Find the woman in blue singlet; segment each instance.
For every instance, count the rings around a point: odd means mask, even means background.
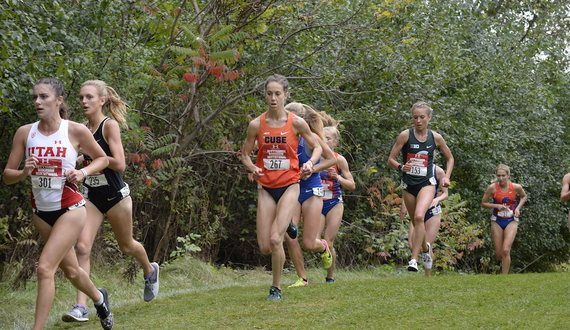
[[[323,208],[321,214],[321,223],[324,227],[324,238],[328,242],[333,258],[332,266],[327,270],[327,274],[325,279],[326,283],[335,283],[335,277],[334,273],[337,256],[334,246],[335,239],[338,233],[342,220],[344,209],[344,204],[342,196],[342,188],[353,192],[356,187],[354,179],[350,171],[348,163],[345,157],[335,152],[335,149],[338,145],[340,133],[336,126],[340,123],[323,111],[319,113],[323,119],[326,142],[333,152],[338,162],[331,167],[321,172],[321,179],[325,193],[323,200]]]
[[[418,271],[417,261],[421,250],[427,255],[424,259],[429,261],[431,257],[431,245],[426,242],[426,232],[424,222],[425,214],[430,207],[435,195],[435,180],[433,176],[433,154],[437,146],[447,161],[445,174],[441,179],[441,187],[449,187],[451,174],[453,169],[454,161],[452,153],[441,135],[429,129],[428,125],[433,115],[433,110],[426,102],[417,102],[412,107],[413,128],[401,132],[398,137],[390,153],[388,160],[389,166],[402,172],[402,179],[404,191],[404,201],[414,226],[414,232],[411,259],[408,266],[409,271]],[[395,159],[401,151],[403,162],[399,162]]]
[[[323,125],[320,115],[308,105],[294,102],[286,105],[285,109],[304,119],[322,149],[322,158],[314,165],[312,175],[301,175],[299,199],[294,207],[293,222],[297,227],[303,214],[303,245],[306,250],[320,253],[323,269],[330,269],[333,259],[327,240],[321,239],[321,214],[324,192],[320,177],[320,172],[336,163],[334,155],[324,140]],[[303,254],[297,239],[286,236],[286,240],[289,254],[296,269],[298,280],[289,287],[295,287],[309,285],[305,270]],[[302,138],[299,140],[298,157],[300,162],[305,162],[311,157],[312,151]]]
[[[439,185],[439,178],[443,177],[445,174],[444,170],[438,166],[434,166],[434,177],[436,180],[436,192],[433,200],[424,218],[424,222],[426,233],[426,241],[429,246],[432,247],[440,227],[441,221],[442,211],[440,203],[448,198],[448,188]],[[423,263],[426,277],[430,276],[434,258],[433,251],[428,251],[432,254],[423,253]],[[414,226],[412,221],[410,221],[408,239],[410,250],[412,250],[413,244]],[[406,213],[405,203],[402,203],[402,214]]]

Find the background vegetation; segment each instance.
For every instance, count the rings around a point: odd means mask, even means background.
[[[513,182],[521,183],[528,194],[512,255],[514,271],[548,271],[570,257],[566,216],[558,200],[561,178],[568,170],[569,79],[568,75],[569,5],[562,1],[412,0],[295,0],[37,1],[4,0],[0,2],[0,140],[0,166],[4,168],[14,131],[21,125],[36,120],[29,97],[33,82],[42,77],[56,77],[64,81],[73,120],[83,120],[76,98],[80,84],[87,79],[104,79],[130,104],[129,129],[122,134],[129,166],[125,174],[133,195],[137,239],[143,242],[152,259],[163,262],[188,254],[219,265],[244,268],[268,265],[269,259],[258,252],[255,236],[255,186],[249,182],[238,156],[248,122],[266,109],[261,87],[267,74],[279,73],[289,77],[293,89],[289,100],[307,103],[342,120],[342,153],[348,160],[357,182],[357,190],[346,196],[345,220],[338,240],[340,266],[399,264],[408,258],[406,219],[399,219],[399,174],[386,166],[387,155],[398,133],[409,125],[409,107],[418,100],[428,101],[436,111],[431,127],[444,135],[455,157],[452,196],[445,206],[444,224],[436,250],[440,252],[437,267],[470,272],[491,272],[495,266],[490,239],[488,210],[480,209],[480,199],[498,163],[511,165]],[[13,284],[21,284],[33,274],[40,243],[31,222],[27,182],[12,186],[0,185],[0,275],[15,274]],[[124,259],[109,228],[102,228],[94,257],[106,263]],[[125,267],[126,274],[136,274],[136,263]]]

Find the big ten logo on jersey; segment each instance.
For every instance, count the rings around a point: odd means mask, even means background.
[[[264,137],[264,143],[270,144],[271,143],[280,143],[282,144],[287,143],[287,137],[285,136],[268,136]]]
[[[29,148],[28,149],[28,155],[32,155],[33,154],[37,156],[38,157],[53,157],[64,158],[66,157],[67,147],[31,147]]]
[[[418,149],[420,148],[419,144],[410,144],[410,149]]]

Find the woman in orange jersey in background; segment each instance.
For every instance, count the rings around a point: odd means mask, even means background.
[[[293,206],[299,195],[299,181],[301,173],[308,174],[313,173],[313,166],[321,156],[322,149],[315,139],[306,122],[301,118],[285,110],[284,105],[288,95],[288,80],[282,75],[272,75],[267,78],[265,84],[265,96],[268,107],[267,111],[250,122],[248,126],[247,135],[242,151],[242,162],[253,175],[253,179],[258,182],[258,196],[257,219],[256,226],[258,243],[262,254],[271,254],[273,283],[269,291],[269,300],[282,300],[280,281],[285,260],[285,254],[283,246],[283,237],[291,221],[293,213]],[[297,153],[299,141],[298,135],[303,137],[313,151],[311,158],[305,164],[299,164]],[[255,165],[251,158],[251,154],[257,140],[259,150]]]
[[[496,182],[492,183],[487,189],[483,197],[481,205],[484,208],[488,208],[493,209],[491,219],[491,232],[495,251],[497,259],[501,262],[502,274],[509,274],[511,261],[510,251],[517,233],[520,210],[527,200],[527,196],[521,185],[513,183],[509,180],[510,176],[510,169],[507,165],[501,164],[495,169]],[[516,196],[520,196],[520,200],[517,204]],[[488,201],[492,196],[492,202]]]

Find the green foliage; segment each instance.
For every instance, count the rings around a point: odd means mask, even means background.
[[[173,52],[177,54],[184,55],[192,57],[193,56],[200,56],[200,53],[196,50],[191,48],[176,46],[172,45],[169,49]]]
[[[386,178],[381,181],[375,183],[368,189],[369,195],[368,200],[371,211],[365,212],[373,216],[349,223],[349,230],[341,229],[342,242],[346,245],[345,239],[352,244],[361,244],[359,253],[370,254],[367,258],[359,257],[355,259],[364,259],[376,263],[405,264],[410,256],[408,244],[409,216],[402,214],[401,207],[403,200],[396,192],[401,189],[390,178]],[[461,200],[460,194],[451,194],[447,200],[443,202],[441,228],[434,245],[434,252],[436,256],[434,267],[446,270],[472,271],[478,265],[472,266],[477,262],[474,258],[473,251],[481,246],[483,242],[481,235],[483,230],[476,225],[468,223],[466,219],[468,209],[466,208],[467,202]],[[358,228],[359,234],[355,235],[350,228]]]
[[[372,187],[368,188],[370,195],[368,199],[373,213],[372,217],[364,220],[372,235],[363,236],[372,240],[370,246],[365,249],[380,257],[385,261],[389,259],[392,260],[399,260],[403,259],[408,255],[407,242],[406,242],[408,230],[407,223],[401,215],[401,208],[402,200],[396,193],[397,183],[389,179],[386,179],[375,183]]]
[[[151,151],[151,155],[156,156],[172,154],[173,150],[180,146],[176,143],[170,143],[177,137],[173,134],[164,135],[156,139],[153,138],[153,134],[149,131],[147,134],[147,146]]]
[[[177,237],[177,242],[181,243],[182,246],[178,246],[176,250],[171,252],[170,255],[171,258],[175,259],[186,256],[193,252],[199,252],[202,250],[192,242],[201,237],[201,235],[195,234],[190,234],[183,237]]]
[[[357,184],[357,191],[345,195],[345,224],[339,234],[339,262],[345,266],[406,260],[406,219],[400,219],[395,201],[397,173],[386,166],[386,158],[398,133],[409,126],[409,107],[418,100],[429,101],[436,112],[430,126],[444,136],[456,159],[452,179],[458,183],[450,192],[462,197],[447,207],[452,217],[443,229],[440,267],[487,272],[493,252],[488,225],[489,213],[478,206],[498,162],[512,167],[512,181],[522,184],[529,196],[513,248],[513,270],[545,271],[570,257],[566,216],[559,211],[558,199],[561,178],[570,165],[565,155],[570,142],[568,107],[569,102],[568,6],[565,2],[439,1],[394,0],[377,2],[364,0],[254,2],[242,0],[189,2],[170,0],[158,2],[108,1],[95,0],[55,2],[34,1],[0,1],[0,119],[3,128],[0,139],[10,141],[18,126],[37,120],[28,96],[34,80],[47,76],[63,79],[73,120],[84,120],[75,96],[82,81],[95,78],[107,81],[131,106],[128,117],[129,129],[122,135],[128,161],[125,177],[132,190],[136,233],[155,260],[165,260],[178,248],[176,238],[199,232],[201,236],[194,243],[201,248],[200,257],[225,264],[258,265],[268,261],[257,250],[255,230],[256,193],[237,157],[249,121],[267,109],[258,91],[266,75],[277,72],[291,78],[291,101],[304,102],[341,120],[342,142],[339,152],[348,159]],[[23,182],[12,187],[1,186],[0,242],[16,237],[23,220],[14,210],[29,209],[27,184]],[[12,240],[0,248],[0,260],[19,260],[23,255]],[[0,146],[4,167],[11,144]],[[468,247],[483,238],[483,244],[472,252]]]
[[[477,266],[473,266],[474,262],[476,264],[478,260],[473,260],[472,254],[474,250],[480,247],[483,243],[482,235],[483,229],[475,224],[470,224],[466,219],[468,211],[466,201],[462,201],[459,194],[451,194],[447,200],[443,201],[441,226],[434,245],[434,249],[436,256],[434,267],[450,270],[473,271]]]

